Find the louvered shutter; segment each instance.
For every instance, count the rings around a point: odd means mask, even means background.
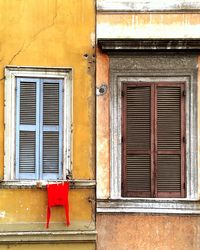
[[[40,132],[41,142],[40,159],[41,159],[40,163],[41,175],[43,179],[58,179],[62,177],[62,80],[48,79],[43,79],[41,84],[42,88],[41,94],[43,99],[41,107],[41,123]]]
[[[128,197],[185,197],[185,99],[184,95],[185,91],[185,87],[184,83],[133,83],[128,82],[123,83],[122,102],[122,182],[122,195]]]
[[[184,192],[185,166],[185,144],[184,140],[185,136],[185,130],[184,126],[185,122],[184,115],[184,84],[171,84],[161,83],[157,85],[156,91],[157,101],[157,114],[156,118],[157,126],[156,125],[157,141],[156,147],[157,155],[157,163],[156,167],[157,177],[157,188],[156,192],[158,197],[184,197]]]
[[[38,157],[39,141],[39,110],[37,106],[39,95],[39,79],[21,78],[17,78],[16,99],[16,179],[37,179],[39,175],[39,161]]]
[[[122,134],[123,148],[122,152],[123,156],[123,196],[132,196],[149,197],[151,194],[151,86],[147,84],[145,85],[139,86],[129,83],[131,84],[123,84],[123,100],[122,104],[123,116],[122,124],[123,130]]]

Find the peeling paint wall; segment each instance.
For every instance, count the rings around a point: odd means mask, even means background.
[[[156,13],[140,14],[132,14],[128,13],[124,14],[103,14],[99,13],[97,16],[97,37],[100,38],[163,38],[188,38],[186,37],[194,38],[199,37],[200,23],[200,14],[160,14]]]
[[[95,89],[94,75],[95,67],[94,42],[95,44],[95,1],[91,0],[81,0],[77,1],[69,0],[16,0],[8,1],[0,0],[0,7],[1,11],[0,18],[0,179],[3,180],[4,172],[4,70],[5,65],[28,66],[63,67],[71,67],[73,71],[72,81],[73,95],[73,127],[72,172],[74,180],[94,180],[95,176],[95,149],[94,145],[95,137],[94,113],[95,97],[94,93]],[[33,188],[27,189],[11,188],[13,189],[4,189],[3,186],[0,190],[0,228],[2,231],[45,230],[47,198],[46,190]],[[71,226],[67,229],[64,224],[65,220],[64,209],[61,207],[56,207],[52,209],[52,213],[50,229],[75,230],[95,230],[95,224],[94,205],[87,200],[94,197],[95,193],[94,188],[86,187],[82,189],[72,189],[69,194]],[[5,248],[0,245],[0,249],[37,249],[36,245],[30,245],[28,247],[24,246],[14,246]],[[93,249],[95,244],[82,246],[79,244],[72,249]],[[60,246],[53,245],[51,249],[71,249],[70,246],[58,245]],[[46,249],[44,244],[39,249]]]

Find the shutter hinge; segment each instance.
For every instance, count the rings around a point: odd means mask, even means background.
[[[185,96],[186,96],[186,90],[183,90],[182,95]]]
[[[124,141],[123,135],[121,138],[121,143],[125,142]]]
[[[183,137],[183,143],[186,143],[186,139],[187,138]]]
[[[122,97],[126,96],[125,95],[124,91],[122,91],[121,94]]]
[[[184,191],[186,187],[185,182],[184,181],[183,186]]]

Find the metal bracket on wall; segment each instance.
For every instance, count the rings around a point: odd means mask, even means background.
[[[97,96],[101,96],[105,94],[106,94],[107,90],[107,85],[103,83],[101,86],[96,88],[96,94]]]

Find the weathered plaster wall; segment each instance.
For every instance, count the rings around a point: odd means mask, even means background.
[[[189,13],[181,14],[164,14],[148,13],[144,14],[126,13],[122,14],[118,13],[103,13],[99,12],[97,15],[97,38],[152,38],[182,38],[186,37],[199,38],[200,36],[198,30],[200,30],[200,14],[193,14]],[[97,97],[97,104],[96,108],[97,112],[97,181],[97,198],[108,198],[110,194],[109,186],[110,187],[109,159],[110,155],[109,132],[110,128],[109,117],[110,116],[109,111],[110,108],[109,103],[109,91],[103,96]],[[103,83],[107,84],[109,89],[109,65],[108,61],[109,59],[107,55],[99,50],[97,50],[97,66],[96,83],[98,87]]]
[[[154,13],[144,14],[128,14],[130,13],[122,14],[103,14],[99,13],[97,16],[97,37],[100,38],[151,38],[168,38],[199,37],[200,23],[200,14],[158,14]]]
[[[110,105],[109,100],[109,87],[106,94],[102,96],[97,96],[96,103],[97,110],[96,111],[96,131],[97,149],[96,153],[97,161],[97,183],[100,183],[97,187],[97,198],[108,198],[109,196],[110,177],[109,170],[110,155],[109,138],[110,134],[109,121],[109,109]],[[99,87],[103,84],[109,85],[109,58],[107,54],[102,54],[101,51],[97,50],[97,56],[96,71],[97,73],[96,86]]]
[[[82,243],[72,244],[74,243],[68,244],[57,244],[51,243],[50,247],[51,249],[52,250],[88,250],[94,250],[95,248],[94,244],[88,243]],[[13,250],[45,250],[49,248],[49,245],[45,244],[33,244],[35,245],[29,244],[25,244],[21,245],[15,244],[17,245],[12,245],[8,244],[10,245],[0,245],[0,250],[8,250],[6,249]]]
[[[17,229],[18,231],[29,230],[34,231],[41,230],[45,230],[47,199],[46,190],[28,190],[22,189],[18,190],[14,189],[10,190],[0,190],[0,195],[1,199],[0,206],[0,231],[11,231]],[[51,213],[50,230],[58,229],[63,230],[90,230],[94,229],[94,208],[91,202],[88,201],[88,197],[93,197],[93,190],[85,189],[79,190],[71,190],[69,196],[70,211],[70,215],[71,225],[68,227],[66,227],[65,222],[65,211],[63,207],[55,207],[51,209]]]
[[[97,0],[97,10],[101,11],[110,12],[108,11],[113,12],[118,11],[122,13],[125,12],[140,12],[138,13],[150,11],[153,12],[174,12],[172,13],[178,12],[191,11],[195,11],[197,12],[200,8],[200,4],[198,0],[192,0],[194,1],[186,0],[172,0],[168,1],[160,0],[162,1],[152,0],[136,0],[132,1],[128,0]]]
[[[200,216],[187,216],[171,215],[167,216],[163,214],[157,216],[153,215],[133,214],[108,213],[106,214],[97,214],[97,225],[98,237],[97,250],[104,250],[117,249],[115,250],[145,249],[152,250],[156,249],[161,250],[165,249],[184,250],[196,250],[200,249]],[[200,22],[200,14],[189,13],[181,14],[164,14],[148,13],[144,14],[99,12],[97,15],[97,38],[177,38],[199,38]],[[109,161],[110,153],[109,135],[110,127],[109,114],[110,106],[109,91],[103,96],[97,97],[97,112],[98,116],[97,121],[97,199],[106,199],[110,197],[110,165]],[[109,59],[107,55],[99,50],[97,50],[97,78],[96,76],[97,87],[103,83],[108,85],[108,91],[110,87],[109,70]],[[200,91],[198,87],[198,100]],[[200,71],[199,76],[198,83],[200,80]],[[199,116],[198,117],[198,123],[200,123]]]
[[[0,18],[0,179],[3,179],[4,169],[4,68],[6,65],[29,66],[62,67],[72,67],[73,71],[72,87],[73,91],[73,149],[72,155],[73,179],[94,179],[95,172],[94,157],[94,97],[94,42],[95,20],[95,2],[92,0],[81,0],[77,1],[69,0],[16,0],[8,1],[0,0],[0,7],[1,11]],[[11,190],[3,189],[0,190],[0,228],[4,228],[8,227],[12,230],[20,230],[21,226],[27,230],[45,229],[43,224],[37,228],[36,224],[45,222],[46,218],[46,191],[38,189],[16,189]],[[94,189],[78,189],[70,191],[70,203],[71,225],[67,230],[89,229],[94,228],[94,210],[87,198],[94,196]],[[65,220],[63,208],[55,208],[52,214],[52,222],[61,222],[62,225]],[[21,246],[17,249],[28,249]]]
[[[98,233],[97,250],[108,250],[112,249],[119,250],[132,250],[130,249],[139,250],[170,250],[200,250],[200,217],[182,216],[158,216],[117,214],[119,215],[103,215],[99,214],[97,217],[97,227]]]

